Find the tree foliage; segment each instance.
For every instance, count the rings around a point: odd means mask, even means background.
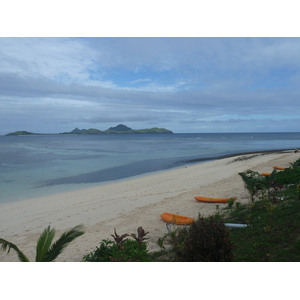
[[[55,260],[62,252],[67,246],[71,242],[76,238],[84,234],[83,225],[78,225],[70,229],[63,233],[59,239],[52,244],[52,242],[56,232],[54,228],[51,229],[49,225],[44,231],[43,231],[39,238],[37,242],[36,249],[36,257],[35,262],[50,262]],[[15,250],[21,262],[29,262],[29,260],[23,252],[14,244],[10,242],[0,238],[0,244],[1,248],[0,249],[9,253],[11,249]]]

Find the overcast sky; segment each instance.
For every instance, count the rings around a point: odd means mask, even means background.
[[[154,38],[9,38],[1,37],[0,42],[0,135],[19,130],[25,130],[40,133],[55,133],[72,130],[76,127],[81,129],[95,128],[103,130],[121,123],[135,129],[158,127],[164,127],[177,133],[196,132],[270,132],[299,131],[300,75],[300,38]]]

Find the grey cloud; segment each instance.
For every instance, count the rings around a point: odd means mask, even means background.
[[[88,71],[94,68],[93,58],[97,53],[85,44],[84,40],[69,38],[2,38],[0,41],[1,45],[0,58],[1,62],[0,72],[10,72],[24,76],[38,77],[37,76],[50,78],[58,80],[70,81],[84,80],[89,76]]]
[[[259,91],[255,90],[250,90],[246,92],[240,89],[221,89],[213,91],[205,88],[201,89],[187,90],[170,93],[164,92],[148,93],[140,91],[124,90],[116,90],[101,88],[94,86],[87,86],[76,83],[70,84],[57,83],[52,80],[23,78],[9,74],[0,74],[0,84],[1,94],[5,96],[16,97],[25,97],[29,99],[26,103],[26,105],[43,102],[43,98],[64,99],[70,99],[74,101],[85,101],[98,104],[103,107],[111,107],[115,108],[121,105],[127,112],[136,109],[145,109],[150,108],[163,109],[202,110],[200,111],[212,110],[221,113],[235,111],[242,114],[261,113],[277,113],[280,108],[281,113],[297,113],[289,108],[294,106],[299,93],[296,89],[264,90]]]
[[[131,122],[141,127],[145,124],[173,126],[178,129],[185,124],[191,124],[196,130],[201,127],[200,123],[213,129],[214,123],[225,124],[234,129],[237,123],[247,130],[250,124],[253,128],[261,128],[265,122],[267,128],[280,126],[274,122],[269,117],[286,116],[286,121],[281,121],[283,129],[289,126],[293,129],[296,121],[289,118],[298,114],[300,66],[300,38],[294,38],[97,38],[85,39],[0,39],[1,48],[0,53],[0,127],[11,126],[18,121],[33,127],[46,122],[51,125],[55,121],[57,127],[81,124],[92,127],[98,124],[109,125],[114,122]],[[127,79],[128,85],[113,78],[118,72],[133,75]],[[266,120],[249,120],[252,115],[262,116]],[[224,116],[224,121],[217,119]]]

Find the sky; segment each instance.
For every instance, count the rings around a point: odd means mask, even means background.
[[[58,133],[73,130],[76,126],[80,129],[96,128],[102,130],[121,124],[137,129],[157,127],[169,129],[176,133],[231,132],[274,132],[299,131],[300,61],[300,39],[297,35],[297,10],[292,9],[294,2],[287,0],[286,7],[273,2],[252,0],[251,5],[230,0],[225,2],[213,0],[200,6],[198,1],[185,0],[185,6],[179,1],[160,1],[142,2],[130,0],[126,2],[113,0],[105,4],[90,0],[86,0],[85,5],[68,1],[52,1],[48,7],[32,0],[25,2],[13,0],[7,4],[0,20],[0,135],[19,130],[24,130],[39,133]]]
[[[300,61],[300,38],[210,37],[121,37],[80,38],[50,37],[12,38],[0,37],[0,134],[23,130],[40,133],[56,133],[73,130],[76,126],[81,129],[95,128],[103,130],[121,123],[135,129],[162,127],[178,133],[217,132],[272,132],[299,131]]]

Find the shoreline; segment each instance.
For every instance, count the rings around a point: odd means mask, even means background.
[[[162,168],[155,168],[152,170],[138,172],[137,169],[139,162],[131,163],[127,165],[112,167],[127,170],[133,170],[123,177],[87,182],[76,182],[76,178],[93,177],[99,177],[99,172],[103,178],[106,176],[106,169],[103,170],[90,172],[72,176],[41,181],[41,183],[32,188],[36,189],[41,188],[45,190],[37,192],[28,192],[28,189],[22,196],[18,194],[15,198],[1,199],[0,205],[10,203],[28,200],[45,196],[52,196],[56,194],[79,191],[79,190],[119,182],[151,175],[171,170],[175,170],[179,168],[196,164],[201,164],[210,161],[214,161],[226,158],[245,155],[254,155],[260,153],[268,154],[273,153],[283,153],[287,151],[292,152],[292,149],[280,149],[276,150],[266,150],[260,151],[240,152],[229,154],[208,157],[182,160],[173,163],[168,166],[166,165]],[[107,172],[111,172],[109,168]]]
[[[225,158],[229,158],[237,156],[249,155],[260,154],[264,154],[281,153],[292,152],[295,150],[291,149],[280,149],[276,150],[267,150],[259,151],[241,152],[231,154],[223,155],[215,157],[206,158],[202,158],[190,160],[188,161],[189,163],[198,162],[209,160],[216,160]]]
[[[41,232],[49,225],[57,229],[56,240],[62,232],[81,223],[85,225],[85,234],[70,244],[56,261],[81,261],[82,257],[95,249],[102,239],[109,239],[115,228],[118,234],[135,233],[140,225],[148,232],[149,242],[148,248],[150,252],[160,250],[155,242],[167,232],[166,223],[160,219],[160,214],[166,212],[184,215],[195,218],[200,214],[206,216],[216,212],[216,204],[208,203],[200,203],[194,200],[193,196],[226,197],[237,197],[239,202],[247,203],[248,197],[238,173],[250,169],[260,172],[271,172],[273,165],[288,167],[290,163],[300,158],[300,153],[294,153],[290,150],[271,150],[239,154],[207,162],[189,164],[171,169],[140,176],[103,184],[93,187],[36,198],[1,204],[0,216],[1,222],[0,237],[15,243],[30,259],[34,260],[36,242]],[[18,261],[16,253],[12,250],[8,255],[5,251],[0,251],[0,261]],[[220,210],[228,204],[219,204]]]

